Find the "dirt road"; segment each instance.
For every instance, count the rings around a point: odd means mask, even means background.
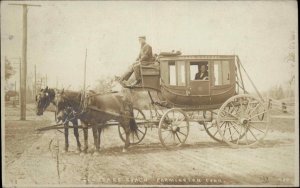
[[[43,117],[34,117],[31,121],[37,123],[27,130],[27,137],[13,141],[7,135],[6,146],[5,181],[7,185],[56,185],[60,184],[81,186],[95,184],[168,184],[196,184],[200,185],[215,184],[229,184],[290,185],[294,184],[295,160],[295,146],[294,119],[277,119],[271,123],[270,131],[262,144],[254,148],[232,149],[228,145],[214,142],[200,126],[192,125],[186,144],[182,147],[170,150],[163,149],[158,138],[157,129],[148,130],[146,137],[141,144],[131,147],[127,153],[122,153],[123,144],[118,135],[117,127],[111,127],[105,131],[101,138],[101,153],[93,156],[93,143],[91,130],[89,130],[89,143],[90,149],[88,154],[75,154],[75,139],[71,131],[69,136],[70,140],[69,153],[63,153],[64,141],[63,135],[57,131],[49,131],[37,135],[33,128],[48,125],[53,114],[47,111]],[[6,129],[11,125],[12,120],[7,120]],[[21,132],[16,132],[13,137],[18,137]],[[79,138],[83,143],[82,131]],[[19,152],[17,156],[9,153],[14,153]],[[15,147],[20,149],[10,149]]]

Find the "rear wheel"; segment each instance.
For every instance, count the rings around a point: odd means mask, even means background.
[[[160,140],[162,145],[167,148],[180,146],[185,143],[189,133],[189,123],[188,118],[185,112],[180,109],[174,109],[176,108],[166,111],[160,120],[159,125],[158,131],[159,137]]]
[[[234,96],[227,100],[221,107],[218,113],[217,124],[218,131],[223,140],[231,146],[234,147],[245,147],[252,146],[260,142],[266,135],[268,130],[269,120],[269,111],[260,100],[255,97],[245,94]]]

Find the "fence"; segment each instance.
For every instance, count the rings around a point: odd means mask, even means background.
[[[271,117],[278,118],[296,118],[294,117],[295,109],[295,99],[293,98],[288,98],[277,100],[272,98],[268,98],[270,103],[270,110],[281,112],[287,115],[275,115]],[[287,114],[292,114],[291,116],[287,116],[289,115]]]

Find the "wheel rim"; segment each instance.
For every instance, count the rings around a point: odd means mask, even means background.
[[[146,120],[146,118],[144,114],[141,109],[134,108],[133,110],[134,114],[134,118],[138,124],[138,127],[136,132],[131,132],[129,137],[130,143],[131,144],[136,145],[134,144],[139,144],[144,138],[146,134],[147,130],[147,127],[145,127],[145,124],[142,124],[138,122],[142,122]],[[119,137],[120,135],[121,140],[125,143],[126,139],[126,136],[125,131],[122,126],[118,125]]]
[[[224,141],[223,141],[221,136],[220,135],[216,124],[216,120],[214,120],[210,122],[204,121],[203,120],[203,125],[207,134],[214,140],[220,143],[224,143]],[[211,113],[211,118],[213,114],[213,112],[211,111],[206,111],[206,113],[209,112]]]
[[[244,94],[235,96],[227,100],[221,107],[218,113],[217,125],[219,133],[225,142],[234,147],[246,147],[254,145],[260,142],[266,135],[268,130],[269,120],[269,112],[260,100],[253,96]]]
[[[186,113],[179,109],[170,109],[164,114],[160,120],[159,124],[158,135],[159,133],[159,138],[163,146],[167,148],[180,146],[185,143],[189,133],[189,122]]]

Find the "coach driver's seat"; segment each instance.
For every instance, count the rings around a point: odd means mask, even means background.
[[[142,87],[149,88],[157,90],[159,90],[160,71],[160,66],[158,62],[154,62],[153,64],[149,65],[141,65],[140,67],[142,82]]]

